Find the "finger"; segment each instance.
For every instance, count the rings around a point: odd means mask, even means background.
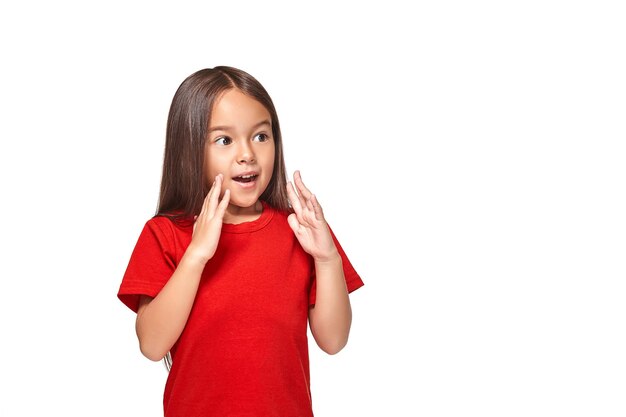
[[[305,199],[309,199],[310,198],[312,194],[310,190],[305,186],[302,180],[300,171],[295,171],[294,176],[294,181],[300,193]]]
[[[299,223],[304,226],[308,226],[309,225],[304,216],[303,208],[302,204],[306,204],[305,202],[301,202],[300,198],[296,197],[296,193],[292,183],[290,181],[288,184],[288,195],[290,198],[291,203]]]
[[[209,205],[212,194],[215,187],[215,183],[214,182],[204,199],[201,211],[198,216],[199,217],[203,216],[203,218],[207,216],[209,209]]]
[[[294,195],[296,195],[299,200],[302,207],[305,207],[306,204],[298,184],[296,184],[292,183],[292,184],[294,187]],[[295,172],[294,173],[294,183],[296,179],[296,174],[299,172],[297,171]]]
[[[209,190],[203,201],[203,202],[200,213],[197,217],[201,215],[205,215],[208,211],[209,202],[212,194],[215,187],[215,181],[214,181]]]
[[[295,234],[298,234],[301,226],[297,219],[295,214],[290,214],[288,217],[288,222],[291,228]]]
[[[311,198],[307,198],[306,201],[306,205],[308,209],[309,209],[311,213],[314,213],[315,209]]]
[[[203,203],[203,208],[208,205],[208,201],[210,200],[210,197],[215,187],[215,180],[210,187],[207,193],[204,198]]]
[[[230,199],[230,190],[226,189],[223,197],[217,208],[216,215],[217,216],[219,216],[220,220],[222,220],[229,203]]]
[[[219,202],[219,196],[221,192],[222,179],[219,174],[215,180],[215,184],[212,190],[211,189],[212,194],[209,200],[209,204],[208,209],[209,216],[213,217],[214,214]]]
[[[322,208],[318,201],[316,196],[313,194],[311,198],[311,200],[314,210],[316,219],[319,220],[324,220],[324,217]]]
[[[287,192],[289,200],[296,214],[299,216],[302,210],[302,206],[300,200],[297,195],[293,186],[292,182],[288,182],[287,188]]]

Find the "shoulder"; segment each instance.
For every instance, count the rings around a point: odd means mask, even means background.
[[[157,215],[147,220],[144,226],[144,230],[147,230],[151,232],[159,238],[159,240],[172,240],[175,236],[184,235],[192,232],[193,228],[193,222],[188,220],[176,220],[175,218],[165,215]]]
[[[168,234],[172,230],[173,224],[172,220],[167,217],[158,215],[151,218],[145,222],[144,228],[148,229],[158,234]]]
[[[146,221],[137,245],[143,250],[153,254],[158,252],[167,255],[174,262],[178,262],[182,256],[191,239],[193,232],[193,222],[188,225],[178,223],[173,219],[167,216],[157,215]]]

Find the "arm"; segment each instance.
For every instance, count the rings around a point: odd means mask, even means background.
[[[165,286],[154,299],[143,295],[140,299],[136,322],[136,330],[142,354],[153,361],[157,361],[163,358],[179,337],[186,323],[192,307],[199,284],[204,265],[199,259],[193,257],[193,254],[187,251],[181,260],[176,270]]]
[[[225,191],[223,199],[219,202],[219,197],[222,179],[218,176],[205,199],[202,209],[195,222],[192,239],[176,270],[166,284],[155,298],[144,296],[140,299],[136,322],[136,329],[141,351],[146,357],[154,361],[162,359],[178,339],[184,328],[192,308],[199,285],[202,273],[207,262],[215,253],[221,232],[223,216],[229,201],[229,190]]]
[[[292,184],[288,184],[288,195],[295,213],[288,216],[289,223],[304,250],[314,258],[316,275],[316,304],[309,309],[309,323],[313,337],[320,348],[328,354],[336,354],[347,344],[352,318],[351,307],[343,271],[342,260],[333,241],[329,228],[325,221],[322,209],[317,199],[303,184],[300,174],[297,170],[293,178],[300,194],[297,194]]]
[[[325,261],[321,260],[315,260],[316,280],[316,304],[309,309],[309,323],[312,334],[319,347],[328,354],[335,354],[342,350],[347,343],[351,325],[352,315],[351,307],[343,271],[341,256],[337,253],[330,259]]]

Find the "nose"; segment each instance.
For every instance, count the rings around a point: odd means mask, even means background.
[[[241,146],[239,149],[239,154],[237,158],[238,163],[242,164],[243,163],[251,163],[255,162],[255,158],[254,153],[251,146],[248,142],[242,142]]]

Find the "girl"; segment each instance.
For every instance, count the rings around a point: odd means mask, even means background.
[[[169,113],[160,197],[157,214],[146,222],[130,259],[118,293],[119,300],[137,313],[136,330],[142,354],[155,362],[171,354],[171,366],[164,392],[164,416],[312,416],[306,320],[317,344],[323,351],[334,355],[346,345],[351,323],[351,309],[348,293],[364,285],[327,224],[321,207],[296,170],[293,183],[287,183],[279,122],[272,100],[258,81],[245,72],[231,67],[217,67],[198,71],[187,78],[176,91]]]

